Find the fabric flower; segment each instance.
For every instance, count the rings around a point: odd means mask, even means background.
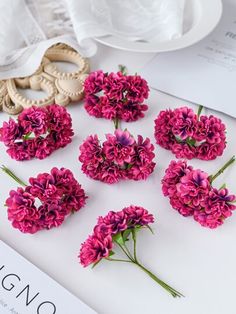
[[[144,79],[137,75],[132,76],[130,75],[125,75],[121,72],[113,73],[105,73],[100,70],[91,73],[84,82],[85,100],[85,109],[89,114],[98,118],[113,119],[120,119],[128,122],[137,120],[144,117],[144,112],[148,109],[147,105],[142,103],[148,98],[149,88],[147,83]]]
[[[89,238],[82,244],[80,252],[80,258],[81,264],[85,267],[93,263],[97,262],[103,258],[109,257],[109,253],[112,248],[112,240],[111,236],[108,236],[102,239],[99,238],[95,236],[89,236]]]
[[[204,160],[212,160],[219,156],[221,156],[226,146],[226,135],[225,137],[226,130],[225,126],[220,119],[212,115],[208,116],[200,115],[202,108],[201,105],[197,116],[191,108],[183,107],[172,110],[161,111],[155,121],[155,132],[154,134],[157,144],[164,148],[172,151],[176,158],[182,158],[191,159],[196,158]]]
[[[0,141],[4,142],[7,148],[7,152],[11,158],[20,161],[25,160],[29,160],[35,157],[39,159],[43,159],[50,155],[54,151],[65,146],[70,143],[73,134],[71,117],[64,107],[55,104],[45,107],[36,107],[34,106],[28,109],[23,110],[18,117],[18,123],[9,118],[9,122],[4,122],[2,128],[0,128]]]
[[[18,120],[19,126],[24,130],[24,134],[27,134],[32,132],[37,136],[46,133],[48,127],[47,126],[48,114],[47,110],[43,107],[39,109],[38,107],[33,106],[33,107],[23,110],[21,114],[19,115]]]
[[[110,134],[106,134],[106,141],[100,145],[97,135],[87,137],[87,138],[80,147],[80,151],[79,160],[82,164],[82,171],[88,176],[96,180],[111,184],[115,183],[123,179],[144,180],[154,171],[155,164],[153,160],[155,156],[154,152],[154,147],[148,138],[144,139],[139,134],[137,142],[128,131],[124,131],[117,129],[114,133],[114,135]]]
[[[19,126],[20,125],[13,120],[10,117],[9,122],[3,122],[3,125],[1,129],[0,127],[0,141],[4,142],[5,145],[8,145],[12,143],[16,140],[20,138],[22,138],[21,137],[23,133],[23,129]]]
[[[217,189],[212,186],[213,181],[230,165],[234,162],[235,158],[233,156],[215,175],[210,176],[205,172],[199,169],[194,169],[190,166],[187,165],[186,161],[172,161],[166,170],[165,175],[162,180],[162,189],[164,196],[168,196],[171,206],[184,216],[191,216],[204,227],[215,228],[223,224],[225,219],[231,216],[232,212],[236,207],[235,202],[236,196],[229,194],[228,189],[224,188]]]
[[[68,169],[63,168],[59,169],[54,167],[50,173],[41,173],[35,178],[29,178],[29,185],[27,185],[23,188],[18,188],[15,192],[14,190],[10,191],[6,204],[8,208],[8,219],[12,222],[12,226],[24,233],[35,233],[43,229],[49,229],[60,226],[68,215],[81,209],[84,205],[87,197],[81,186],[74,177],[71,171]],[[16,178],[14,174],[9,169],[5,170],[11,177]],[[19,184],[21,179],[16,179]],[[37,207],[36,202],[41,204]]]
[[[78,257],[82,266],[86,267],[90,265],[96,266],[102,259],[106,259],[107,261],[126,262],[131,263],[137,266],[149,275],[155,282],[159,284],[174,297],[179,297],[183,295],[163,282],[140,263],[137,256],[136,241],[137,243],[137,232],[141,229],[147,228],[152,231],[150,226],[154,221],[154,216],[141,206],[129,205],[131,206],[126,207],[119,211],[109,211],[107,215],[98,217],[97,224],[94,226],[92,234],[88,236],[87,240],[81,244],[80,252]],[[120,252],[124,253],[124,258],[113,258],[115,255],[114,249],[120,248]],[[131,252],[126,244],[127,241],[133,242],[133,252]]]

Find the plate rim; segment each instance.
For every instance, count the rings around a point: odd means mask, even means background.
[[[122,50],[138,52],[163,52],[172,51],[188,47],[198,42],[204,38],[212,32],[219,22],[222,15],[223,9],[223,5],[222,0],[198,0],[201,6],[202,14],[200,21],[189,31],[179,38],[168,41],[162,42],[155,44],[150,43],[146,44],[138,42],[134,42],[123,39],[113,35],[109,35],[93,38],[98,42],[105,45]],[[211,10],[210,16],[215,18],[213,19],[209,19],[209,10]],[[207,24],[207,32],[205,30]]]

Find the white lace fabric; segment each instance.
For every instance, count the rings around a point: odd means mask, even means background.
[[[133,41],[138,40],[150,42],[170,40],[181,36],[183,27],[183,16],[185,0],[134,0],[130,1],[124,0],[6,0],[0,0],[0,79],[5,79],[11,77],[30,75],[36,70],[39,65],[43,55],[48,47],[59,42],[65,43],[70,45],[79,51],[85,56],[89,57],[96,53],[96,45],[92,38],[101,36],[110,35],[116,36]]]

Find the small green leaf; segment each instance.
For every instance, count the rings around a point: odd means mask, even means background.
[[[152,234],[154,234],[154,232],[152,228],[148,225],[146,227],[149,229]]]
[[[188,145],[189,143],[190,146],[194,146],[196,144],[196,140],[189,138],[188,137],[186,141]]]
[[[126,169],[128,170],[132,168],[133,164],[129,164],[131,163],[127,164]]]
[[[114,255],[115,253],[115,252],[111,250],[109,253],[109,257]]]
[[[122,236],[123,234],[123,238],[124,242],[128,241],[129,239],[128,238],[131,232],[131,229],[127,229],[123,232]]]
[[[219,188],[222,189],[226,188],[226,184],[224,183],[225,184],[221,184],[223,185]]]
[[[119,70],[123,75],[127,75],[128,71],[127,72],[127,67],[123,65],[119,64],[121,65],[118,65]]]
[[[138,231],[142,229],[144,227],[141,225],[136,225],[135,227],[136,231]]]
[[[124,245],[124,240],[121,233],[122,232],[118,233],[112,237],[113,241],[121,245]]]
[[[30,132],[23,136],[23,139],[26,140],[34,138],[35,137],[30,137],[32,133],[33,132]]]

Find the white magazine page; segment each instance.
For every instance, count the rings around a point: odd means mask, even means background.
[[[3,314],[95,314],[97,313],[85,304],[32,264],[0,240],[0,313]]]

